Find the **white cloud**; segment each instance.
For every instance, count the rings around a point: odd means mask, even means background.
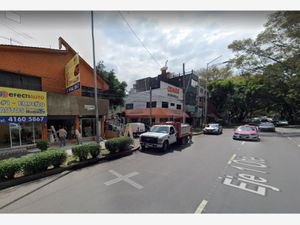
[[[186,63],[187,70],[198,69],[205,66],[207,62],[217,56],[222,55],[221,61],[226,61],[233,54],[226,48],[233,40],[254,37],[263,30],[263,25],[266,21],[266,16],[272,12],[121,12],[131,27],[162,67],[168,58],[169,71],[178,73],[182,71],[182,63]],[[21,42],[25,45],[58,48],[58,37],[61,36],[92,66],[92,59],[90,12],[17,12],[21,17],[22,24],[15,24],[4,19],[4,12],[0,12],[0,36],[11,37]],[[134,80],[149,76],[155,76],[160,73],[160,67],[152,58],[147,51],[136,38],[119,13],[120,12],[95,12],[95,27],[96,61],[104,60],[107,69],[114,69],[119,79],[128,83],[130,88]],[[17,31],[26,33],[35,39],[26,38],[4,25],[10,24]],[[7,40],[0,38],[0,42],[8,44]]]

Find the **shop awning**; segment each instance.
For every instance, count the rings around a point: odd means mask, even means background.
[[[189,119],[189,115],[185,113],[180,110],[163,108],[152,108],[152,117],[163,118],[183,118],[184,116]],[[137,109],[125,110],[125,113],[126,117],[135,118],[149,118],[150,114],[150,108],[139,108],[141,109]]]

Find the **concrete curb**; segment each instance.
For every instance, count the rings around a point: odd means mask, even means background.
[[[192,136],[198,136],[203,134],[203,132],[199,133],[201,132],[192,134]]]
[[[134,147],[130,150],[123,152],[113,154],[105,156],[94,158],[96,159],[91,159],[81,162],[77,162],[73,164],[52,169],[46,171],[38,174],[30,175],[17,178],[8,181],[0,182],[0,190],[1,190],[18,185],[32,181],[47,177],[53,175],[61,173],[65,171],[70,171],[80,169],[89,166],[94,165],[100,162],[108,161],[118,159],[127,156],[131,155],[133,152],[137,151],[140,147],[141,146],[138,146]]]

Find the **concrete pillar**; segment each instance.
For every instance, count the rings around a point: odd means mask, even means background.
[[[48,141],[48,132],[47,123],[43,123],[42,126],[42,140]]]

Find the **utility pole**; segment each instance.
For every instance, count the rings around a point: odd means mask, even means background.
[[[95,105],[95,109],[96,133],[96,142],[98,143],[100,142],[99,129],[99,120],[98,103],[98,99],[97,82],[96,66],[95,57],[95,51],[94,34],[94,24],[93,15],[93,11],[91,11],[91,22],[92,36],[92,40],[93,58],[93,63],[94,69],[93,73],[94,77],[94,87]]]
[[[150,84],[150,128],[152,125],[152,88]]]
[[[187,122],[186,121],[185,114],[185,107],[186,109],[185,104],[185,84],[184,86],[185,82],[185,63],[183,63],[183,82],[182,80],[183,84],[183,123]]]
[[[217,57],[211,61],[207,63],[206,72],[205,93],[205,113],[204,124],[207,124],[207,103],[208,93],[207,89],[208,79],[208,72],[209,64],[222,57],[222,55],[221,55]]]

